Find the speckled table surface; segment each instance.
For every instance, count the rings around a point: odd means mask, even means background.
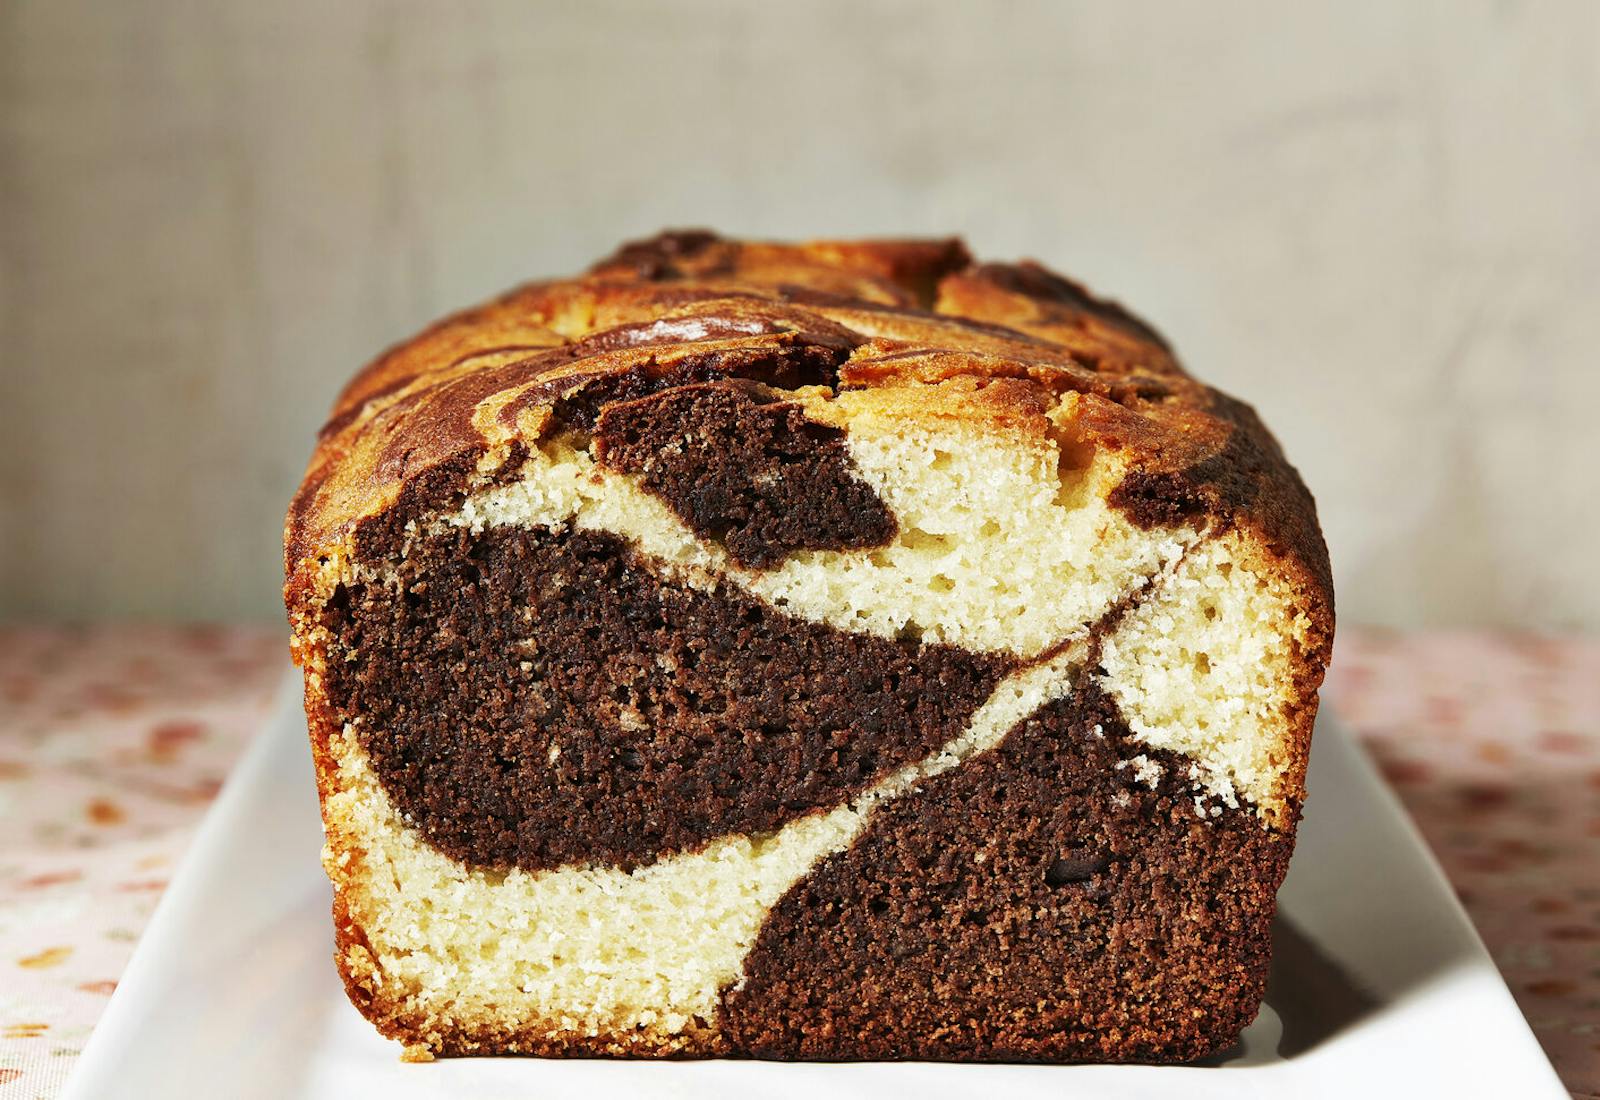
[[[226,774],[266,715],[285,666],[283,635],[265,627],[0,628],[0,999],[0,1100],[50,1098],[59,1092],[182,852]],[[1574,1096],[1600,1099],[1600,641],[1482,633],[1394,633],[1344,628],[1326,696],[1375,757],[1435,849],[1544,1047]]]

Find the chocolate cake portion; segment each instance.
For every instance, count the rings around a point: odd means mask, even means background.
[[[327,696],[340,720],[354,723],[367,758],[394,803],[439,850],[474,867],[538,870],[589,860],[630,869],[720,835],[771,832],[787,821],[844,801],[896,767],[926,755],[955,736],[1012,661],[946,646],[851,634],[792,618],[726,587],[704,591],[656,578],[615,535],[502,527],[477,534],[454,527],[416,540],[393,575],[347,586],[325,608],[331,643]]]
[[[808,421],[799,406],[779,401],[771,390],[751,382],[733,381],[681,387],[648,398],[608,406],[595,429],[595,454],[602,465],[639,476],[643,487],[663,498],[700,538],[721,542],[739,564],[765,569],[797,549],[858,549],[883,545],[896,533],[896,520],[874,491],[853,471],[840,429]]]
[[[758,1057],[815,1060],[906,1059],[1009,1061],[1136,1061],[1199,1058],[1234,1042],[1264,990],[1270,955],[1270,919],[1292,846],[1239,807],[1197,814],[1185,758],[1140,746],[1109,699],[1090,682],[1073,697],[1050,704],[1012,730],[997,749],[885,808],[852,847],[825,860],[776,904],[745,964],[744,981],[724,993],[722,1023],[736,1046]]]

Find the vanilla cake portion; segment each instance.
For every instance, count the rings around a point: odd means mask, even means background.
[[[1292,851],[1313,719],[1334,625],[1329,568],[1310,496],[1252,410],[1188,377],[1148,325],[1035,264],[976,264],[957,241],[750,243],[690,231],[628,245],[579,279],[531,285],[433,327],[360,371],[339,399],[287,518],[285,592],[321,792],[339,969],[354,1005],[413,1057],[492,1053],[853,1059],[1184,1061],[1227,1047],[1254,1016],[1265,988],[1275,896]]]

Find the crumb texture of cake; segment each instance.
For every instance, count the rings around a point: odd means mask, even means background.
[[[1230,1046],[1254,1016],[1264,991],[1276,894],[1293,849],[1313,720],[1334,629],[1331,578],[1311,496],[1251,408],[1189,377],[1149,325],[1036,264],[978,264],[957,240],[761,243],[691,231],[633,242],[579,278],[529,285],[437,324],[360,371],[338,398],[285,522],[285,594],[321,796],[339,968],[353,1004],[413,1057],[483,1054],[1065,1061],[1189,1061]]]

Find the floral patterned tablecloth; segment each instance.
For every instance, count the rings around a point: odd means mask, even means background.
[[[265,716],[286,664],[283,636],[267,627],[0,628],[0,1100],[50,1098],[59,1092],[207,804]],[[1555,1066],[1575,1096],[1600,1099],[1600,642],[1481,633],[1389,633],[1347,628],[1342,632],[1326,695],[1371,751],[1431,842]]]

